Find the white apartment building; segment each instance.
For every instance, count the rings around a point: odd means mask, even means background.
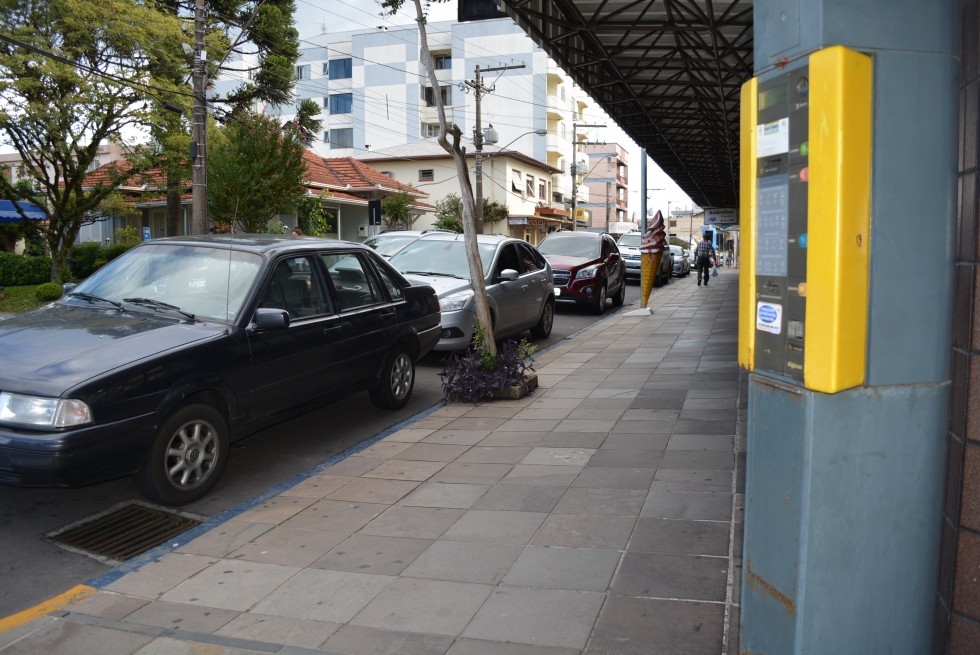
[[[284,121],[294,116],[300,100],[313,98],[321,107],[322,132],[312,148],[323,157],[361,157],[374,152],[392,153],[392,149],[433,141],[439,132],[435,93],[445,100],[447,120],[460,126],[464,137],[472,141],[476,124],[476,94],[472,87],[479,65],[485,93],[481,94],[481,127],[493,126],[500,137],[496,145],[486,145],[484,150],[515,150],[557,172],[550,175],[543,201],[535,177],[534,199],[558,211],[570,209],[573,185],[569,170],[573,159],[573,123],[581,121],[582,113],[591,101],[524,32],[508,18],[474,23],[434,22],[425,26],[439,87],[433,89],[423,62],[419,30],[415,24],[379,30],[365,30],[322,34],[306,40],[296,69],[295,106],[264,108],[268,113],[281,116]],[[578,203],[588,202],[588,186],[578,185]],[[595,135],[584,132],[575,135],[580,142],[595,140]],[[399,180],[422,188],[427,180]],[[219,93],[229,81],[218,81],[214,85]],[[245,69],[247,62],[225,62]],[[535,130],[547,130],[547,136],[534,135]],[[429,198],[434,203],[444,197],[433,194]],[[586,158],[579,147],[579,160]]]

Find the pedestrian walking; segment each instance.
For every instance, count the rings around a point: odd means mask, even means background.
[[[647,308],[649,297],[659,272],[661,262],[666,244],[666,237],[662,213],[658,210],[656,214],[650,221],[646,230],[641,237],[640,249],[641,253],[641,283],[642,307]]]
[[[695,250],[695,259],[697,268],[698,286],[701,286],[703,280],[704,285],[707,286],[710,275],[710,270],[713,265],[716,254],[712,244],[709,239],[703,239],[697,246]]]

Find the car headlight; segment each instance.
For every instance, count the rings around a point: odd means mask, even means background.
[[[37,397],[0,392],[0,423],[14,424],[37,427],[58,428],[77,426],[92,423],[92,414],[88,405],[81,400]]]
[[[459,311],[465,308],[468,303],[473,296],[473,292],[464,292],[462,293],[458,293],[439,300],[440,306],[442,312],[448,312]]]
[[[576,279],[584,279],[597,277],[596,276],[599,266],[598,265],[594,265],[579,270],[576,275]]]

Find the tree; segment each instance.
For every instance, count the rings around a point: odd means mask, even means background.
[[[46,211],[49,221],[41,228],[52,255],[51,279],[59,283],[66,278],[68,255],[82,225],[99,219],[95,212],[121,182],[154,165],[145,148],[129,148],[128,164],[108,167],[100,184],[88,189],[83,183],[103,141],[122,140],[122,135],[150,127],[159,120],[146,101],[154,97],[175,96],[188,92],[172,85],[184,63],[179,43],[188,41],[178,20],[158,10],[156,3],[133,0],[101,0],[97,2],[75,2],[71,0],[0,0],[0,145],[12,146],[22,158],[24,172],[31,182],[31,193],[20,192],[7,180],[0,176],[0,196],[33,201]]]
[[[382,216],[386,229],[396,229],[400,223],[407,229],[410,229],[414,219],[412,212],[412,200],[408,193],[403,191],[400,191],[386,196],[381,200]]]
[[[450,230],[459,233],[463,233],[463,204],[459,195],[450,193],[442,200],[436,202],[436,220],[434,224],[436,228]]]
[[[455,123],[450,127],[447,122],[445,108],[441,94],[434,93],[440,128],[437,140],[443,149],[452,156],[460,185],[463,208],[462,218],[464,241],[470,272],[470,279],[474,294],[475,318],[484,327],[482,348],[491,358],[496,359],[496,346],[484,277],[484,272],[479,253],[475,220],[475,197],[469,175],[465,150],[461,145],[462,131]],[[426,26],[426,16],[422,6],[422,0],[413,0],[420,36],[422,59],[426,64],[429,83],[434,90],[440,87],[427,39]],[[384,11],[394,14],[404,5],[405,0],[382,0],[381,4]],[[446,0],[426,0],[426,4],[441,2]]]
[[[485,198],[483,209],[483,219],[485,224],[492,224],[506,220],[509,216],[509,210],[505,205],[497,201],[490,201]]]
[[[328,195],[329,191],[325,191],[319,196],[303,195],[295,202],[295,206],[298,225],[305,234],[311,236],[324,237],[331,231],[332,227],[329,221],[333,216],[324,209],[323,198]]]
[[[262,115],[240,115],[217,132],[209,154],[209,215],[216,225],[228,230],[236,227],[246,232],[254,233],[265,232],[267,222],[285,209],[293,206],[299,197],[305,193],[306,166],[303,160],[304,147],[295,134],[282,130],[275,119]]]

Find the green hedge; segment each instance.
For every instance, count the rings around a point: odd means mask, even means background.
[[[106,247],[96,242],[87,242],[75,246],[72,250],[69,264],[72,277],[79,280],[87,278],[99,268],[132,247],[132,245],[126,245],[118,244]]]
[[[36,285],[51,281],[52,260],[48,257],[19,255],[7,252],[0,252],[0,286],[13,286]]]

